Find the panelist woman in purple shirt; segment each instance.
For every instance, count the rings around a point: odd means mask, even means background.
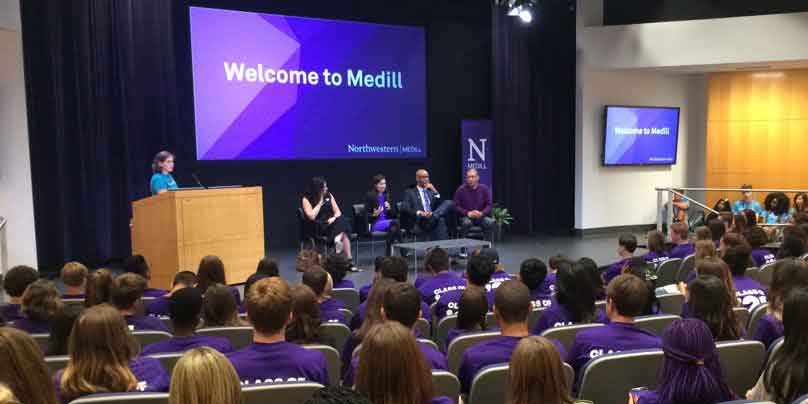
[[[398,213],[394,201],[392,200],[385,176],[381,174],[377,174],[372,179],[372,187],[366,196],[364,205],[370,232],[386,232],[387,252],[390,252],[392,244],[396,243],[400,238],[400,225],[398,219]]]
[[[494,220],[489,215],[493,206],[491,193],[489,187],[479,183],[480,178],[477,170],[472,168],[466,172],[466,184],[461,185],[454,194],[453,203],[456,212],[460,215],[461,237],[465,237],[472,226],[478,226],[482,227],[486,235],[490,236],[494,226]]]

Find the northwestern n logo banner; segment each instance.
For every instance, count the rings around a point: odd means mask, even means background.
[[[488,186],[493,191],[493,125],[491,120],[461,120],[461,147],[462,151],[461,160],[461,179],[465,182],[465,174],[468,169],[475,168],[478,172],[480,176],[480,182]]]

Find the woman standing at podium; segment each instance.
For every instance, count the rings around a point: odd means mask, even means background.
[[[344,251],[346,257],[352,261],[351,252],[350,239],[348,235],[348,225],[343,216],[335,198],[328,191],[327,183],[323,177],[313,177],[310,183],[308,191],[302,196],[302,207],[307,219],[313,222],[315,227],[315,234],[319,236],[324,236],[329,241],[333,240],[338,255]]]
[[[174,155],[167,151],[160,151],[154,158],[152,166],[153,174],[150,181],[150,186],[151,194],[154,195],[161,194],[170,190],[177,189],[178,187],[171,173],[173,172],[174,166]]]

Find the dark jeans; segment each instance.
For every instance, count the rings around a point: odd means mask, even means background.
[[[452,201],[442,201],[437,209],[433,210],[431,218],[418,217],[416,221],[416,228],[426,233],[430,233],[430,239],[435,240],[443,240],[448,239],[448,229],[446,219],[447,214],[452,210]]]
[[[477,226],[483,228],[484,237],[491,240],[495,222],[491,217],[484,216],[477,219],[473,219],[466,216],[460,218],[460,237],[466,237],[473,226]]]

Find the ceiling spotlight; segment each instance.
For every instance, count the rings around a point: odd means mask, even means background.
[[[507,16],[519,17],[525,24],[532,22],[533,18],[533,13],[536,6],[536,0],[501,0],[500,4],[507,8]]]
[[[518,14],[519,18],[525,23],[529,23],[532,21],[533,17],[531,11],[528,9],[522,9]]]

